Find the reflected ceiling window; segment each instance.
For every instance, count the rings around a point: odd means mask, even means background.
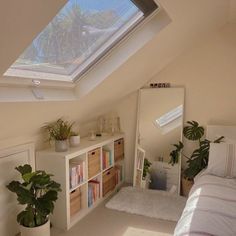
[[[183,105],[181,105],[177,107],[168,112],[157,119],[156,120],[156,124],[160,127],[166,126],[167,125],[174,121],[182,116],[183,112]]]

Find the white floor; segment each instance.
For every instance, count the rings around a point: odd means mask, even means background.
[[[152,218],[130,214],[108,209],[102,204],[95,209],[83,219],[79,222],[70,230],[66,232],[56,229],[52,229],[51,236],[168,236],[172,235],[175,227],[176,223],[174,222],[159,220]]]

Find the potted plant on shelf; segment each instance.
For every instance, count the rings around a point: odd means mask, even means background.
[[[204,134],[204,127],[200,126],[198,122],[194,121],[187,121],[187,125],[183,128],[183,134],[185,138],[191,141],[197,142],[198,146],[192,153],[190,157],[189,157],[182,152],[182,154],[187,160],[187,168],[183,171],[182,184],[182,192],[184,196],[187,196],[189,191],[191,188],[193,184],[194,177],[202,170],[206,168],[208,164],[209,150],[211,141],[207,140],[208,139],[203,138]],[[170,163],[175,164],[175,159],[171,153],[173,154],[174,151],[175,156],[180,154],[184,147],[183,143],[179,141],[179,144],[175,144],[176,149],[170,153],[171,158],[171,159]],[[222,136],[212,142],[217,143],[221,142],[224,137]]]
[[[143,173],[141,184],[141,187],[144,188],[149,188],[150,180],[150,168],[152,164],[147,158],[144,158]]]
[[[71,131],[73,125],[74,124],[67,121],[65,121],[61,118],[54,122],[48,123],[44,126],[43,127],[44,130],[48,132],[49,137],[49,141],[54,140],[55,142],[55,150],[56,152],[60,152],[67,151],[68,149],[68,138],[70,137]]]
[[[71,131],[69,139],[69,142],[71,147],[75,147],[79,145],[80,143],[80,136],[78,132]]]
[[[49,214],[53,212],[54,204],[58,197],[58,192],[61,191],[60,184],[52,180],[51,177],[53,175],[48,174],[44,171],[38,171],[32,172],[32,167],[27,164],[23,166],[19,166],[15,168],[21,175],[23,182],[15,181],[11,181],[6,187],[12,192],[16,194],[18,202],[22,205],[26,205],[24,210],[20,212],[17,216],[17,221],[20,225],[21,236],[50,236],[50,225]]]

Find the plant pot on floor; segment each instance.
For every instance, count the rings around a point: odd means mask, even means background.
[[[182,195],[186,197],[188,197],[190,191],[194,183],[194,181],[192,180],[190,180],[186,178],[182,177],[182,182],[181,180],[182,184]]]
[[[141,184],[141,188],[148,189],[149,189],[149,186],[151,181],[150,178],[151,180],[150,175],[148,172],[146,176],[144,179],[142,177]]]
[[[68,150],[68,140],[55,140],[55,151],[58,152],[64,152]]]
[[[40,226],[34,227],[31,228],[20,225],[20,228],[21,236],[50,236],[50,221],[49,219],[46,223]]]

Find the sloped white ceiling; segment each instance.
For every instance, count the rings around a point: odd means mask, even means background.
[[[230,0],[229,15],[229,16],[228,20],[232,22],[232,21],[235,22],[236,22],[236,0]]]
[[[229,16],[230,0],[159,0],[160,5],[165,9],[172,21],[168,26],[159,33],[148,43],[125,63],[115,71],[99,85],[86,96],[86,105],[91,106],[96,103],[96,107],[102,106],[115,101],[139,88],[149,80],[152,76],[160,71],[179,55],[200,40],[203,40],[205,35],[214,30],[218,29],[227,22]],[[29,0],[23,0],[19,1],[0,1],[0,28],[1,32],[0,43],[0,75],[11,65],[24,49],[32,40],[47,24],[64,4],[67,0],[56,0],[52,1],[44,0],[39,0],[35,1]]]
[[[2,75],[24,50],[28,46],[32,40],[50,21],[68,0],[17,0],[13,1],[5,0],[1,0],[0,3],[0,74]]]
[[[148,43],[125,63],[98,86],[83,99],[83,103],[95,107],[93,109],[111,104],[126,95],[142,87],[152,76],[156,74],[169,64],[173,60],[178,58],[177,56],[194,45],[199,41],[204,39],[207,34],[220,28],[227,22],[229,13],[229,0],[224,0],[159,0],[159,2],[166,11],[172,21],[169,25],[158,34],[157,34],[155,38]]]

